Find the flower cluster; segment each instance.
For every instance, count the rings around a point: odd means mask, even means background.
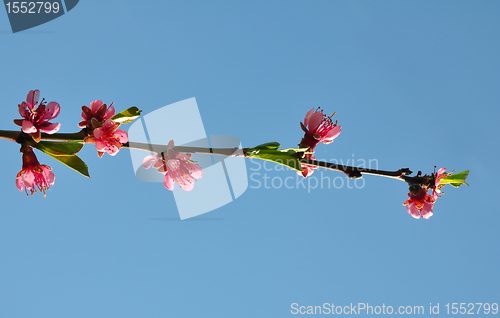
[[[60,105],[56,102],[46,103],[44,98],[39,102],[40,90],[30,90],[25,101],[18,105],[19,113],[24,119],[14,119],[14,123],[20,126],[23,133],[28,134],[36,143],[35,145],[25,137],[21,136],[14,139],[21,144],[21,151],[23,155],[23,163],[22,170],[16,175],[16,185],[19,190],[33,193],[38,192],[45,193],[54,183],[55,177],[49,166],[39,164],[34,152],[32,146],[54,157],[63,155],[76,157],[75,159],[68,157],[64,163],[88,177],[86,165],[74,154],[81,149],[73,145],[55,142],[49,143],[40,142],[42,138],[42,132],[49,134],[55,134],[60,128],[61,124],[48,122],[57,117],[60,112]],[[112,156],[116,155],[123,144],[128,142],[128,133],[118,128],[120,124],[112,119],[115,114],[115,110],[112,104],[108,107],[99,100],[95,100],[89,106],[82,106],[82,120],[78,125],[82,130],[84,142],[94,143],[100,157],[106,152]],[[134,107],[127,110],[127,114],[137,118],[141,111]],[[128,112],[134,108],[133,112]]]
[[[81,115],[83,120],[77,125],[81,128],[88,128],[92,127],[92,122],[94,119],[94,124],[100,124],[104,122],[108,119],[111,119],[115,114],[115,110],[112,102],[109,107],[100,100],[96,100],[90,103],[90,108],[86,106],[82,106],[82,113]]]
[[[111,119],[115,114],[115,110],[112,102],[109,107],[100,100],[96,100],[90,103],[90,108],[86,106],[82,106],[82,120],[79,124],[80,129],[81,128],[87,129],[88,135],[84,140],[87,143],[94,143],[100,158],[106,152],[112,156],[116,155],[119,151],[123,144],[128,142],[128,136],[127,132],[117,128],[121,125]]]
[[[326,116],[320,108],[316,109],[312,108],[306,115],[304,119],[304,123],[300,122],[300,126],[305,133],[299,145],[302,148],[309,148],[310,153],[304,155],[303,159],[316,160],[312,153],[319,142],[326,144],[332,143],[335,138],[341,133],[341,126],[337,126],[337,121],[333,123],[332,117],[335,113],[328,117]],[[304,177],[310,176],[314,171],[315,167],[305,164],[301,165],[303,171],[298,173]]]
[[[303,137],[299,146],[303,148],[310,148],[312,151],[320,141],[325,144],[331,143],[341,132],[341,126],[337,126],[337,121],[333,124],[332,117],[335,113],[328,117],[324,115],[322,110],[319,108],[315,110],[313,107],[306,115],[304,119],[304,123],[300,123],[302,129],[305,133],[304,137]]]
[[[18,119],[14,120],[14,123],[22,127],[22,131],[27,134],[31,135],[31,136],[35,142],[39,142],[41,139],[41,131],[42,131],[48,134],[54,134],[60,129],[61,123],[50,123],[49,120],[56,118],[60,111],[60,105],[56,102],[51,102],[47,104],[43,98],[39,105],[38,103],[40,92],[37,88],[37,90],[31,90],[27,96],[26,101],[18,105],[19,109],[19,114],[25,119]]]
[[[432,210],[435,202],[441,195],[441,189],[445,184],[441,184],[441,180],[448,175],[445,168],[440,168],[437,173],[433,173],[429,179],[430,183],[426,183],[422,185],[411,185],[408,192],[409,199],[403,203],[406,207],[409,214],[418,220],[421,217],[425,219],[430,218],[433,214]],[[432,190],[432,195],[428,194],[428,190]]]
[[[92,135],[85,137],[84,141],[87,143],[94,143],[96,148],[98,152],[98,156],[101,157],[106,151],[109,155],[113,156],[117,154],[122,146],[122,144],[128,142],[128,134],[123,130],[117,128],[121,125],[108,118],[102,126],[98,126],[92,131]]]
[[[20,192],[21,191],[25,190],[25,192],[30,191],[32,195],[39,190],[45,196],[45,192],[54,184],[55,178],[54,174],[49,166],[45,165],[40,165],[33,150],[29,145],[21,148],[23,155],[22,159],[23,161],[22,170],[16,175],[16,185]]]
[[[174,187],[174,182],[178,184],[180,188],[186,191],[191,191],[194,186],[194,180],[202,178],[203,174],[201,168],[191,160],[191,154],[173,151],[172,148],[168,148],[167,152],[161,154],[161,157],[157,155],[150,155],[145,157],[143,161],[143,168],[148,169],[151,167],[158,169],[158,172],[164,174],[164,186],[169,190],[173,191]],[[174,142],[172,139],[168,144],[168,146],[174,146]]]

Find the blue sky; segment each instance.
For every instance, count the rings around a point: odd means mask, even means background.
[[[246,192],[234,202],[196,218],[180,222],[172,193],[157,183],[144,183],[135,177],[128,150],[99,159],[94,148],[87,145],[80,154],[90,168],[90,180],[39,153],[39,161],[52,167],[57,180],[44,199],[40,194],[27,197],[15,188],[15,176],[22,167],[18,144],[2,140],[0,239],[0,317],[291,317],[293,302],[301,306],[367,304],[374,306],[424,306],[427,315],[430,305],[440,304],[440,314],[446,314],[446,303],[500,303],[499,264],[498,162],[500,69],[499,3],[494,1],[386,2],[350,1],[155,2],[87,0],[56,20],[12,35],[6,13],[0,13],[0,40],[2,113],[0,129],[17,129],[12,120],[18,118],[17,106],[31,89],[40,89],[42,97],[61,103],[61,132],[76,132],[82,106],[98,98],[120,110],[134,105],[146,112],[195,96],[207,134],[237,136],[245,148],[276,140],[286,147],[295,147],[302,136],[299,123],[310,108],[321,106],[328,113],[334,112],[343,131],[333,144],[317,146],[316,157],[323,159],[375,159],[380,169],[391,170],[404,167],[430,174],[435,166],[457,171],[470,170],[469,187],[444,188],[445,195],[436,203],[431,220],[415,220],[406,213],[407,186],[402,182],[366,175],[363,188],[264,188],[251,181]],[[247,160],[248,174],[257,179],[286,177],[295,172],[252,170],[257,165]],[[189,126],[189,118],[164,118],[165,123],[183,121]],[[343,175],[332,172],[322,172],[331,179]]]

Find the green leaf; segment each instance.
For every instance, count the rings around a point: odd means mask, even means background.
[[[75,142],[71,141],[59,142],[41,141],[38,143],[32,143],[31,145],[41,151],[64,164],[74,170],[87,177],[89,177],[88,167],[75,153],[79,152],[83,148],[83,143]]]
[[[60,156],[47,153],[50,156],[59,161],[67,166],[83,175],[83,176],[90,177],[89,174],[88,168],[84,161],[83,161],[76,155],[62,155]]]
[[[134,106],[127,109],[117,114],[111,118],[112,120],[121,124],[125,124],[131,122],[140,116],[141,110]]]
[[[36,148],[48,154],[59,155],[73,155],[81,150],[84,144],[79,142],[70,141],[58,142],[45,141],[41,141],[38,143],[32,143],[31,145]]]
[[[441,179],[441,184],[449,184],[454,187],[458,187],[464,184],[468,185],[465,181],[468,176],[469,172],[469,170],[467,170],[456,174],[452,174],[448,176]]]
[[[281,145],[277,142],[269,142],[257,146],[251,149],[269,149],[274,150],[279,148],[280,146]]]
[[[295,156],[287,152],[283,152],[280,150],[263,149],[259,151],[248,154],[247,152],[247,157],[257,158],[270,161],[287,166],[293,169],[298,171],[302,171],[301,165],[299,159]]]
[[[280,146],[280,144],[276,142],[269,142],[246,150],[246,156],[248,157],[261,159],[274,162],[288,167],[295,170],[302,172],[301,164],[299,159],[302,155],[309,148],[296,148],[278,149]]]

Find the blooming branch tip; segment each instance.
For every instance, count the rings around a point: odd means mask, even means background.
[[[202,169],[194,162],[190,160],[191,154],[173,151],[172,148],[168,148],[166,154],[162,153],[161,157],[157,155],[152,155],[146,156],[143,160],[143,168],[148,169],[151,167],[158,169],[158,172],[164,174],[164,185],[168,190],[173,191],[174,187],[174,182],[178,184],[180,188],[186,191],[191,191],[194,187],[194,182],[198,179],[202,178],[203,174]],[[170,146],[174,146],[173,139],[167,144]]]
[[[38,102],[40,93],[39,90],[31,90],[27,96],[26,101],[18,105],[19,113],[24,119],[18,119],[14,120],[14,124],[21,126],[22,131],[32,137],[34,141],[38,143],[41,139],[41,132],[52,134],[56,133],[60,129],[61,123],[50,123],[49,120],[56,118],[60,112],[60,105],[56,102],[51,102],[47,104],[44,99],[39,104]]]

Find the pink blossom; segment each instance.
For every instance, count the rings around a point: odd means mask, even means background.
[[[408,213],[415,218],[418,219],[422,216],[422,218],[426,219],[430,218],[433,214],[432,210],[434,205],[435,199],[429,195],[425,189],[419,186],[411,186],[408,195],[410,198],[402,204],[406,205]]]
[[[144,158],[143,162],[143,166],[146,170],[151,167],[157,168],[159,172],[165,175],[164,180],[164,186],[169,190],[173,191],[174,187],[174,182],[178,184],[180,188],[186,191],[191,191],[194,186],[194,180],[202,178],[203,173],[201,168],[191,160],[191,154],[187,154],[180,152],[176,152],[169,147],[165,156],[163,152],[161,157],[155,155],[151,155]],[[173,139],[167,144],[170,146],[174,146]]]
[[[341,126],[337,126],[337,122],[333,123],[331,117],[336,113],[333,113],[330,117],[326,117],[323,113],[319,108],[315,111],[313,107],[306,115],[304,119],[304,123],[301,122],[301,127],[305,134],[299,145],[301,147],[309,147],[312,151],[319,142],[326,144],[330,143],[341,133]]]
[[[104,123],[107,119],[111,119],[115,114],[115,110],[112,102],[109,107],[100,100],[96,100],[90,103],[90,108],[86,106],[82,106],[82,113],[81,115],[83,120],[78,124],[80,128],[88,128],[92,127],[92,119],[94,119],[100,124]]]
[[[98,156],[101,157],[106,151],[109,155],[113,156],[117,154],[122,146],[122,144],[128,142],[128,135],[126,131],[120,129],[116,129],[121,125],[117,123],[110,119],[107,119],[104,124],[100,127],[95,128],[92,133],[93,135],[85,137],[84,141],[88,143],[95,143],[95,146],[98,152]]]
[[[440,168],[436,174],[435,175],[435,183],[433,189],[432,197],[435,199],[439,198],[441,195],[441,189],[444,185],[445,184],[441,184],[441,179],[451,174],[446,173],[446,168]]]
[[[22,149],[23,153],[23,163],[22,170],[16,175],[16,185],[20,192],[21,191],[25,190],[25,192],[30,191],[32,196],[35,192],[39,191],[45,195],[45,191],[49,190],[50,186],[54,185],[55,177],[49,166],[45,165],[40,165],[31,147],[28,147]]]
[[[301,163],[302,172],[298,171],[297,172],[298,174],[303,176],[304,178],[309,176],[313,174],[315,168],[316,170],[317,168],[317,167],[305,164],[306,163]],[[304,159],[310,160],[314,160],[316,159],[314,155],[312,154],[305,154],[304,157]]]
[[[60,111],[60,105],[56,102],[51,102],[47,104],[44,99],[38,104],[39,97],[40,93],[39,90],[32,90],[28,93],[26,101],[18,105],[20,115],[25,119],[18,119],[14,120],[14,123],[22,127],[22,131],[27,134],[31,135],[35,142],[39,142],[41,138],[41,131],[51,135],[55,133],[60,129],[61,123],[51,123],[47,121],[57,117]]]

